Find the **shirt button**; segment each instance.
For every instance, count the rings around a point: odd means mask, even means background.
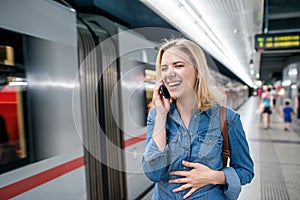
[[[195,119],[197,116],[198,115],[194,115]]]

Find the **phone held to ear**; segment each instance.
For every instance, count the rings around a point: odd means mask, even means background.
[[[165,97],[163,98],[169,99],[170,98],[170,94],[166,87],[167,86],[162,85],[161,87],[160,85],[160,90],[161,94]]]

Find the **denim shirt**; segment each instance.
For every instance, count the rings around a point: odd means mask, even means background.
[[[248,145],[242,125],[239,114],[230,108],[227,108],[227,119],[228,131],[231,155],[230,160],[230,167],[223,168],[222,157],[222,150],[223,140],[220,123],[220,105],[218,104],[208,110],[202,112],[197,109],[193,114],[189,124],[188,129],[186,129],[182,121],[179,113],[174,102],[172,102],[166,121],[166,131],[167,141],[165,149],[161,152],[152,138],[155,121],[155,107],[152,107],[148,114],[147,125],[147,141],[142,163],[144,171],[147,177],[154,182],[156,182],[154,192],[152,199],[156,200],[161,199],[183,199],[183,197],[191,188],[185,190],[180,192],[172,192],[173,189],[177,188],[182,184],[168,183],[169,179],[182,178],[178,176],[170,175],[170,171],[178,171],[191,170],[182,165],[183,160],[190,162],[200,163],[205,165],[214,170],[224,171],[226,179],[226,185],[214,185],[210,184],[198,189],[188,199],[206,199],[210,200],[227,199],[237,199],[241,190],[241,186],[250,182],[254,175],[253,166],[253,162],[250,156]]]

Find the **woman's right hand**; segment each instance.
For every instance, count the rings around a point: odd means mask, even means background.
[[[162,80],[161,82],[160,80],[156,86],[155,85],[153,96],[156,110],[156,114],[162,116],[166,116],[170,109],[170,99],[167,99],[163,97],[160,91],[160,88],[163,84]]]
[[[152,136],[153,139],[157,145],[160,151],[163,152],[165,148],[166,144],[166,131],[165,126],[166,128],[165,122],[166,124],[167,113],[169,112],[170,108],[170,99],[168,99],[164,98],[160,92],[160,86],[164,84],[160,80],[156,86],[155,86],[153,95],[156,112],[155,120],[155,124]]]

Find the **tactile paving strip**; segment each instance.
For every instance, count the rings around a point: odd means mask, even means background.
[[[274,147],[272,142],[268,143],[264,143],[261,145],[260,154],[261,161],[260,165],[261,187],[261,199],[264,200],[288,200],[290,199],[288,193],[283,176],[276,154]]]
[[[261,199],[264,200],[290,200],[287,190],[280,167],[276,164],[278,163],[261,163]]]

